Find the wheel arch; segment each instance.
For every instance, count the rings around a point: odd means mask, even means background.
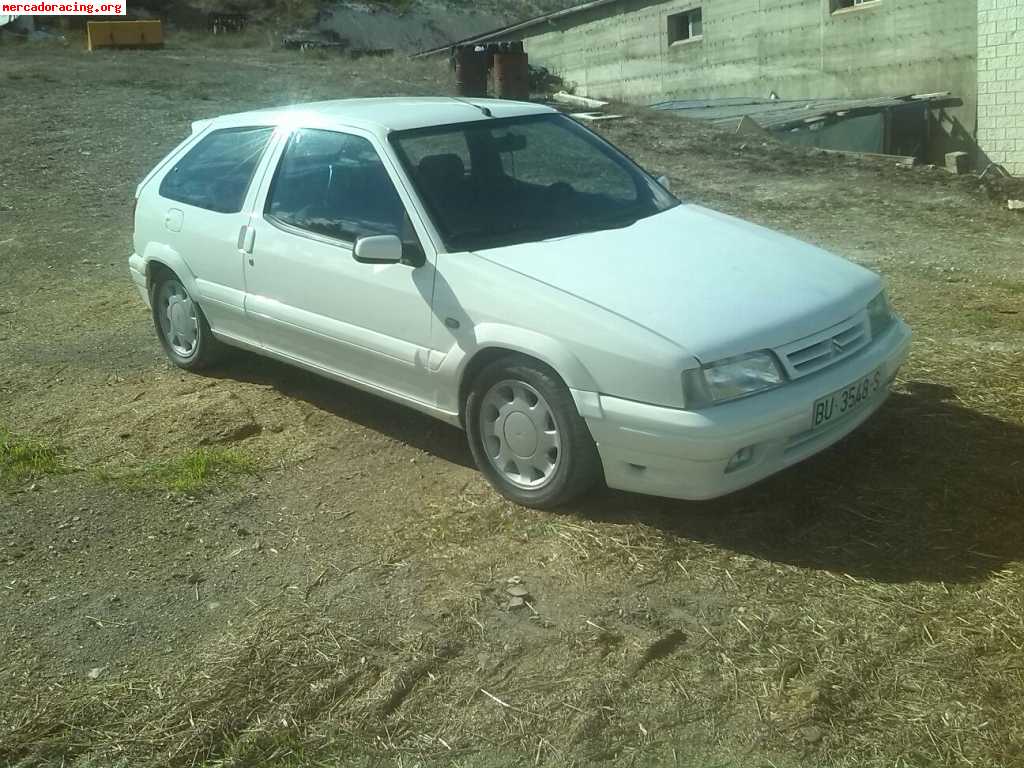
[[[170,276],[177,277],[177,275],[173,269],[162,261],[154,260],[147,263],[146,268],[146,282],[148,291],[152,292],[154,285],[161,275],[165,274]]]
[[[460,421],[465,427],[466,413],[466,404],[471,386],[481,371],[488,365],[504,356],[515,355],[540,364],[552,371],[568,388],[580,410],[580,403],[575,390],[598,392],[596,383],[589,371],[572,351],[556,340],[536,332],[492,324],[480,324],[476,328],[478,346],[465,357],[460,368],[458,382],[458,404]]]
[[[199,298],[195,276],[184,260],[177,252],[165,247],[150,248],[144,256],[145,271],[147,290],[151,291],[156,276],[162,272],[167,272],[180,279],[194,300]]]

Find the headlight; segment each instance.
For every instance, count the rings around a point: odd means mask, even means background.
[[[773,388],[782,384],[786,380],[773,354],[764,351],[718,361],[700,368],[683,372],[685,408],[696,408],[732,400]]]
[[[876,338],[886,331],[893,322],[894,318],[893,313],[888,301],[885,291],[883,289],[869,304],[867,310],[869,317],[871,328],[872,337]]]

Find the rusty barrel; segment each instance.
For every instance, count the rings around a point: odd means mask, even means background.
[[[525,101],[529,101],[529,73],[528,56],[524,51],[522,42],[507,44],[502,44],[500,48],[493,53],[494,80],[497,97],[503,99]]]
[[[485,52],[476,50],[476,46],[470,45],[456,46],[454,53],[456,84],[456,91],[458,95],[466,97],[487,97],[487,61]]]

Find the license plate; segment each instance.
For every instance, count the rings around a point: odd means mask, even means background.
[[[817,400],[814,404],[812,412],[812,428],[820,428],[858,410],[873,399],[878,392],[884,385],[882,379],[881,369],[877,369],[867,375],[843,388]]]

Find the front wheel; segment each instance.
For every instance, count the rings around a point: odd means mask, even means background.
[[[195,302],[179,279],[174,274],[164,274],[155,280],[151,290],[151,304],[154,323],[159,340],[171,362],[183,369],[195,371],[209,366],[219,358],[223,346],[213,335],[199,305]]]
[[[476,463],[483,474],[500,493],[516,503],[535,508],[550,508],[568,503],[594,486],[601,477],[600,459],[594,442],[567,388],[551,369],[525,358],[510,356],[498,360],[484,368],[472,385],[466,405],[468,442]]]

